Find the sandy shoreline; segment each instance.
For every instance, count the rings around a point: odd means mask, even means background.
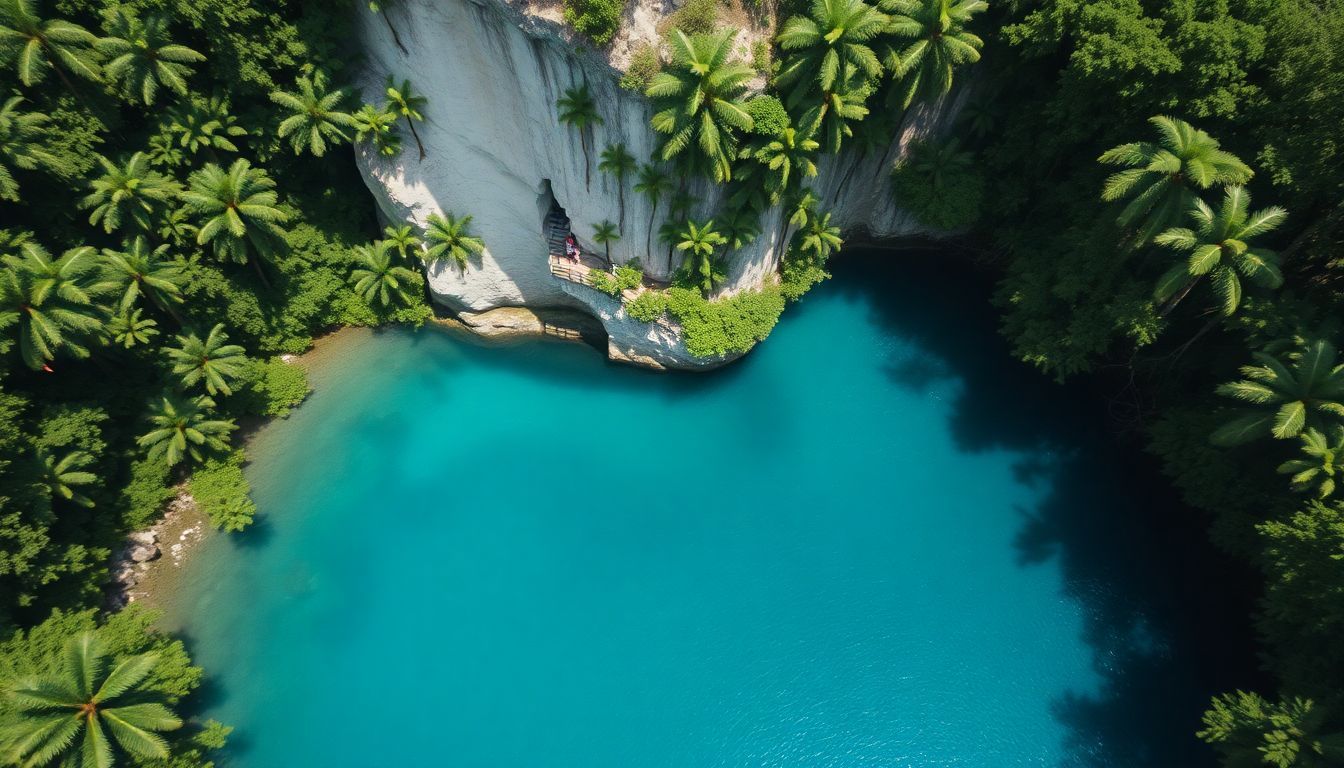
[[[161,554],[155,560],[131,566],[136,571],[137,583],[125,592],[133,603],[167,614],[190,569],[186,567],[198,551],[218,537],[230,535],[217,530],[188,494],[185,483],[179,487],[178,496],[168,503],[163,515],[147,529],[156,535]],[[351,343],[366,343],[376,336],[375,329],[360,327],[344,327],[315,338],[310,348],[301,354],[281,356],[286,362],[302,367],[311,380],[323,370],[324,366],[338,362]],[[276,418],[260,418],[255,423],[242,425],[240,447],[246,452],[251,448],[258,434],[276,422]]]

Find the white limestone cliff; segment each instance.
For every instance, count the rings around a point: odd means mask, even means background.
[[[524,12],[518,0],[403,0],[388,11],[409,54],[397,47],[386,25],[372,14],[362,14],[361,34],[366,61],[360,85],[368,101],[380,98],[387,75],[408,79],[428,100],[424,122],[416,125],[427,154],[421,161],[413,138],[405,134],[401,155],[385,159],[363,145],[355,152],[364,177],[386,219],[424,226],[430,214],[444,211],[473,216],[473,231],[485,241],[488,250],[464,269],[440,261],[426,274],[432,295],[449,309],[476,311],[508,306],[581,308],[601,320],[611,339],[611,357],[669,367],[700,368],[711,362],[689,356],[674,329],[630,320],[607,295],[551,276],[541,223],[553,199],[568,212],[575,234],[587,251],[602,252],[590,239],[596,222],[620,219],[619,193],[613,178],[597,170],[600,149],[620,141],[640,160],[651,157],[657,140],[648,125],[650,111],[643,96],[618,88],[618,73],[601,52],[591,50],[567,28],[545,14]],[[911,137],[937,129],[950,110],[913,109],[884,163],[874,158],[826,158],[812,185],[845,233],[883,238],[921,234],[921,229],[890,200],[884,172]],[[625,180],[623,238],[611,248],[615,263],[638,260],[649,275],[666,278],[678,263],[655,238],[666,210],[655,211]],[[730,256],[727,292],[757,287],[774,275],[779,216],[769,212],[761,222],[764,233],[750,246]],[[587,82],[603,122],[582,138],[577,130],[559,123],[556,102],[567,88]],[[719,190],[701,181],[691,187],[705,199],[700,216],[714,211]],[[656,13],[653,0],[637,0],[626,13],[633,19]],[[652,252],[645,248],[652,228]]]

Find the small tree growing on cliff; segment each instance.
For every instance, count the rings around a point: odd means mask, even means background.
[[[618,190],[618,218],[619,226],[623,229],[625,221],[624,181],[627,176],[635,171],[637,164],[636,158],[628,152],[623,142],[606,146],[600,155],[599,170],[615,177]]]
[[[405,118],[419,149],[419,157],[422,162],[426,155],[426,151],[415,127],[415,122],[425,120],[424,115],[421,111],[427,103],[427,98],[415,92],[409,80],[403,79],[399,86],[391,75],[389,75],[386,90],[389,109],[401,117]]]
[[[621,236],[620,232],[616,224],[607,220],[601,222],[593,225],[594,229],[593,240],[605,247],[605,257],[608,264],[609,268],[614,268],[610,250],[611,244],[620,240]]]
[[[603,119],[598,113],[587,83],[580,86],[567,89],[562,97],[556,101],[559,112],[559,121],[574,128],[579,131],[582,149],[584,156],[585,188],[590,187],[590,163],[588,143],[588,130],[591,126],[603,124]]]
[[[651,214],[646,239],[646,252],[650,252],[652,247],[652,236],[657,214],[658,205],[663,195],[671,191],[673,187],[670,178],[664,171],[650,164],[643,164],[638,171],[638,180],[634,186],[634,191],[644,195],[649,201],[651,205]]]
[[[727,242],[726,238],[717,230],[713,219],[702,223],[688,221],[680,235],[680,240],[676,245],[677,250],[686,252],[688,260],[686,267],[689,278],[705,297],[714,289],[714,255],[718,248]]]
[[[482,253],[485,248],[484,241],[470,234],[471,215],[455,218],[451,211],[443,215],[433,214],[429,216],[425,239],[432,244],[425,252],[425,260],[427,264],[438,260],[451,259],[460,269],[465,269],[470,256]]]

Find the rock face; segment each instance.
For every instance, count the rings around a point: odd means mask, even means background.
[[[427,270],[433,297],[452,310],[477,312],[506,306],[577,307],[601,319],[610,337],[613,357],[689,369],[722,362],[697,360],[686,352],[675,329],[631,321],[607,296],[550,275],[542,221],[553,204],[563,207],[583,248],[600,253],[591,238],[596,222],[619,222],[624,236],[610,248],[615,263],[638,261],[649,275],[667,277],[680,261],[657,242],[656,229],[665,219],[666,199],[656,212],[627,177],[622,194],[614,178],[597,170],[600,150],[619,141],[641,162],[653,155],[657,138],[648,125],[650,110],[644,98],[617,86],[619,71],[550,15],[526,13],[515,0],[403,0],[387,10],[410,54],[399,50],[385,24],[371,13],[360,14],[367,62],[361,84],[367,100],[379,98],[387,75],[408,79],[428,100],[424,122],[416,125],[427,155],[420,161],[414,140],[403,127],[403,152],[389,159],[360,146],[356,151],[361,170],[386,219],[424,226],[429,214],[446,211],[474,217],[473,228],[488,248],[464,270],[444,261]],[[884,171],[912,137],[938,129],[952,109],[913,109],[885,158],[827,157],[813,186],[842,229],[880,237],[926,234],[890,201]],[[758,287],[774,274],[781,221],[777,211],[762,217],[762,237],[730,257],[727,292]],[[556,103],[567,88],[587,83],[603,122],[583,133],[559,123]],[[721,189],[699,180],[688,187],[704,201],[694,216],[708,216],[716,209]]]

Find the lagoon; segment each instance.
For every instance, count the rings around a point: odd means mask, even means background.
[[[1146,462],[1114,446],[1095,398],[1056,386],[1009,359],[975,290],[946,270],[890,254],[847,253],[839,275],[787,314],[773,336],[745,359],[713,374],[660,375],[612,365],[582,346],[550,343],[484,348],[434,330],[344,333],[311,374],[316,393],[289,418],[269,425],[252,441],[248,474],[262,515],[254,529],[235,537],[216,536],[192,558],[169,616],[213,678],[207,714],[239,727],[223,766],[409,766],[802,766],[815,767],[1198,766],[1209,757],[1191,736],[1209,694],[1231,687],[1208,643],[1219,612],[1236,616],[1245,606],[1190,608],[1184,596],[1204,593],[1198,520],[1177,534],[1158,525],[1181,511]]]

